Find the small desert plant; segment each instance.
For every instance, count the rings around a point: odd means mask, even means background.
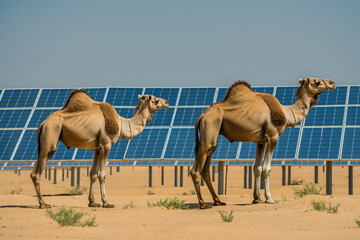
[[[318,189],[314,183],[309,183],[311,184],[306,183],[304,187],[301,189],[294,189],[294,194],[296,198],[301,198],[307,195],[320,195],[320,193],[322,189],[322,187],[318,187]]]
[[[188,195],[194,195],[197,193],[193,190],[189,190],[191,191],[189,193],[185,192],[184,192],[181,194],[185,196]]]
[[[328,205],[328,207],[326,207],[326,205],[325,201],[312,201],[311,203],[314,209],[314,210],[318,211],[322,211],[324,212],[336,214],[338,212],[338,208],[340,205],[341,204],[337,204],[336,206],[331,206],[330,202]]]
[[[218,212],[219,212],[224,223],[225,222],[232,222],[234,217],[233,212],[234,211],[230,211],[230,213],[229,213],[226,211],[219,210]]]
[[[11,191],[12,196],[14,194],[20,195],[23,189],[18,186],[14,189],[12,190]]]
[[[90,227],[94,227],[98,226],[95,223],[96,216],[93,217],[83,222],[81,222],[81,220],[84,216],[89,214],[82,212],[77,212],[73,209],[67,209],[63,207],[60,207],[57,212],[51,211],[53,210],[48,210],[46,211],[46,215],[57,222],[60,226],[79,226],[83,227],[87,226]]]
[[[287,196],[282,194],[281,196],[283,201],[284,201],[284,202],[288,200]]]
[[[187,192],[183,192],[182,195],[187,196],[189,194]]]
[[[355,219],[355,221],[358,226],[359,228],[360,226],[360,220],[359,219]]]
[[[147,193],[147,195],[155,195],[155,192],[153,192],[150,190],[148,190]]]
[[[74,187],[71,189],[69,189],[67,190],[69,194],[74,195],[81,195],[87,191],[87,188],[83,186],[84,187],[77,186],[75,187]]]
[[[134,203],[133,202],[132,200],[129,204],[124,204],[122,208],[125,209],[131,208],[135,208],[136,207]]]
[[[180,209],[185,210],[189,209],[189,206],[185,204],[185,200],[181,200],[176,197],[174,199],[168,198],[159,201],[155,203],[151,203],[149,202],[147,203],[148,207],[154,207],[158,206],[160,207],[164,207],[168,209]]]
[[[291,181],[291,185],[300,185],[305,181],[302,179],[295,179]]]

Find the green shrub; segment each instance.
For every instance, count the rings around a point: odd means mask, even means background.
[[[135,208],[136,207],[134,203],[133,202],[132,200],[129,204],[124,204],[122,208],[125,209],[131,208]]]
[[[230,213],[226,212],[228,211],[223,211],[222,210],[218,211],[220,214],[223,221],[224,222],[232,222],[234,217],[233,212],[234,211],[230,211]]]
[[[314,210],[319,211],[330,213],[335,214],[338,212],[338,207],[340,206],[339,202],[336,206],[331,206],[330,202],[328,205],[328,207],[326,207],[326,205],[325,201],[312,201],[311,203],[314,209]]]
[[[309,183],[311,184],[306,183],[304,187],[301,189],[294,189],[294,193],[295,197],[301,198],[307,195],[320,195],[322,188],[323,187],[318,187],[313,183]]]
[[[11,190],[11,194],[13,195],[14,194],[20,195],[23,189],[18,186],[13,190]]]
[[[356,224],[357,222],[358,227],[360,227],[360,220],[359,219],[355,219]]]
[[[305,181],[302,179],[295,179],[291,181],[291,185],[300,185]]]
[[[81,223],[81,219],[86,215],[88,215],[87,213],[79,212],[77,212],[73,209],[67,209],[63,207],[60,207],[57,212],[51,211],[53,210],[48,210],[46,211],[46,215],[57,222],[60,226],[79,226],[83,227],[87,226],[90,227],[94,227],[98,226],[95,223],[96,216],[93,217],[82,222]]]
[[[165,200],[161,200],[155,203],[151,203],[149,202],[147,203],[148,207],[156,207],[156,206],[160,207],[164,207],[168,209],[180,209],[185,210],[189,209],[189,206],[185,204],[185,200],[179,200],[176,196],[174,199],[166,198]]]
[[[185,196],[190,195],[195,195],[196,194],[195,190],[190,190],[190,192],[189,193],[185,192],[184,192],[181,194]]]
[[[87,188],[83,186],[84,187],[77,186],[75,187],[74,187],[71,189],[69,189],[67,190],[69,194],[74,195],[81,195],[87,191]]]
[[[150,190],[148,190],[147,195],[155,195],[155,193]]]

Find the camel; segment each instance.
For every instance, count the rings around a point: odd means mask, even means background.
[[[70,147],[93,150],[94,154],[93,164],[90,172],[89,207],[100,207],[102,206],[95,202],[94,187],[97,177],[100,184],[101,198],[103,203],[102,207],[107,208],[111,208],[116,207],[108,202],[105,190],[105,177],[106,163],[110,149],[119,139],[130,139],[140,134],[147,124],[151,122],[154,112],[160,109],[166,109],[170,107],[167,100],[149,95],[139,96],[139,102],[134,111],[134,115],[130,120],[119,116],[113,106],[107,103],[94,101],[84,90],[76,89],[71,92],[64,107],[48,116],[46,120],[41,123],[37,131],[38,153],[38,157],[37,162],[30,176],[34,184],[39,204],[39,208],[50,208],[52,206],[45,203],[41,195],[40,188],[40,184],[41,174],[45,167],[46,163],[56,151],[57,144],[60,139],[69,150]]]
[[[260,199],[260,177],[263,173],[265,182],[265,203],[277,203],[271,197],[269,185],[269,176],[272,158],[278,139],[287,127],[294,127],[306,117],[310,108],[317,103],[319,94],[328,90],[333,90],[336,88],[334,82],[328,79],[312,78],[299,79],[300,86],[296,92],[296,102],[291,106],[283,106],[272,94],[258,93],[253,91],[248,83],[244,81],[236,81],[229,87],[223,100],[213,104],[202,113],[197,120],[195,126],[195,153],[196,157],[195,162],[190,172],[195,188],[201,209],[211,208],[211,206],[204,203],[200,190],[200,173],[206,183],[214,201],[214,206],[227,205],[220,201],[213,188],[210,178],[210,167],[211,157],[217,146],[218,135],[221,134],[231,142],[236,141],[240,142],[244,141],[257,143],[256,156],[254,167],[254,182],[253,204],[264,202]],[[264,165],[261,164],[264,155]],[[199,141],[198,131],[201,135]]]

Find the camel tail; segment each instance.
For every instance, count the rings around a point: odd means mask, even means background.
[[[42,122],[38,128],[37,132],[37,136],[38,152],[38,156],[39,156],[41,148],[41,135],[42,129],[45,124],[45,120],[44,122]]]
[[[195,152],[195,153],[196,158],[198,154],[199,142],[198,132],[200,127],[200,123],[204,115],[205,114],[201,114],[199,118],[197,120],[195,124],[195,150],[194,148]]]

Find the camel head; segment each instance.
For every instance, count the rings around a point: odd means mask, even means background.
[[[331,90],[335,90],[336,87],[334,82],[333,81],[328,79],[314,78],[306,78],[302,79],[299,79],[299,82],[302,86],[303,84],[307,86],[308,91],[315,95],[317,95],[328,90],[333,91]]]
[[[150,111],[154,112],[161,109],[167,109],[169,108],[169,104],[168,101],[162,98],[158,98],[154,96],[150,95],[144,95],[142,96],[140,95],[138,96],[140,101],[144,101],[144,103],[147,103]]]

